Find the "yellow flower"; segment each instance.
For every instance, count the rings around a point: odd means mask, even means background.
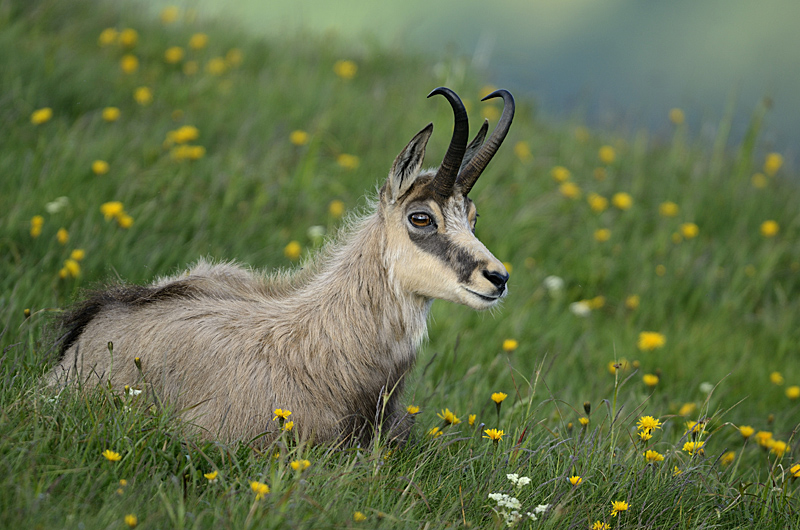
[[[572,182],[568,181],[562,183],[559,187],[560,193],[565,197],[571,199],[576,199],[580,198],[581,194],[580,187]]]
[[[257,481],[251,481],[250,484],[252,490],[256,495],[256,500],[260,500],[267,494],[270,492],[268,485]]]
[[[339,218],[343,216],[345,210],[345,206],[343,201],[337,199],[330,202],[329,207],[329,214],[335,217]]]
[[[658,376],[654,374],[645,374],[643,377],[643,381],[646,386],[650,387],[654,387],[658,384],[659,380]]]
[[[528,143],[524,141],[518,141],[514,146],[514,152],[517,157],[523,162],[527,162],[533,159],[533,156]]]
[[[420,407],[413,405],[409,405],[406,409],[409,414],[416,414],[420,412]]]
[[[468,415],[468,422],[469,426],[474,426],[474,424],[476,420],[476,414],[472,414]]]
[[[739,427],[740,434],[746,439],[753,435],[754,431],[754,429],[750,426],[743,426]]]
[[[789,469],[790,472],[794,478],[800,478],[800,464],[793,464]]]
[[[39,125],[45,123],[51,119],[53,115],[52,109],[48,107],[44,107],[36,110],[32,113],[30,119],[31,123],[35,125]]]
[[[604,296],[600,295],[585,301],[585,302],[591,310],[599,309],[605,306],[606,300]]]
[[[594,235],[594,239],[599,242],[605,242],[609,240],[611,236],[611,229],[603,228],[595,230]]]
[[[100,160],[95,160],[91,166],[92,171],[97,175],[101,175],[106,174],[109,170],[109,165],[106,161]]]
[[[770,446],[770,451],[778,457],[783,457],[785,453],[789,451],[790,447],[786,442],[775,440]]]
[[[297,146],[301,146],[307,144],[309,139],[309,135],[306,131],[300,130],[295,130],[290,133],[289,139],[292,144]]]
[[[725,466],[729,465],[735,460],[736,454],[734,451],[730,451],[723,454],[720,459],[721,463]]]
[[[118,39],[118,31],[114,28],[105,28],[100,34],[98,38],[98,46],[104,47],[115,43]]]
[[[617,192],[612,197],[612,204],[617,208],[621,210],[629,210],[633,203],[633,199],[628,193],[624,192]]]
[[[800,398],[800,386],[794,385],[786,388],[785,395],[790,399],[796,399]]]
[[[587,201],[591,209],[595,212],[600,213],[604,211],[608,208],[608,199],[596,193],[590,193],[587,197]]]
[[[227,66],[234,67],[239,66],[243,60],[243,54],[241,50],[237,48],[232,48],[226,53],[225,60]]]
[[[84,259],[85,255],[85,251],[82,249],[76,249],[72,251],[70,255],[70,259],[72,259],[76,261],[80,261]]]
[[[780,372],[776,371],[775,371],[770,374],[770,381],[775,385],[783,385],[784,383],[784,378]]]
[[[206,62],[205,70],[208,74],[216,76],[222,75],[226,71],[227,67],[224,58],[220,57],[215,57]]]
[[[176,46],[172,46],[165,51],[164,58],[165,61],[170,64],[176,64],[182,61],[184,57],[184,51],[182,47]]]
[[[507,394],[502,392],[496,392],[491,395],[491,399],[497,404],[501,403],[507,398]]]
[[[578,420],[580,424],[584,427],[586,427],[589,423],[590,422],[589,418],[585,417],[580,417]]]
[[[115,107],[105,107],[102,112],[102,117],[104,121],[111,122],[118,120],[120,116],[120,112],[119,108]]]
[[[353,513],[353,518],[355,522],[362,522],[366,520],[367,520],[367,516],[361,512],[357,511]]]
[[[591,529],[592,530],[610,530],[611,526],[607,523],[597,520],[593,525]]]
[[[294,423],[293,421],[286,421],[283,426],[284,431],[290,431],[293,429]]]
[[[613,147],[608,145],[603,145],[599,150],[598,155],[601,162],[606,165],[610,165],[615,161],[616,155],[615,151]]]
[[[612,501],[612,509],[611,516],[616,517],[618,513],[628,510],[629,506],[627,502],[623,501]]]
[[[161,21],[165,24],[171,24],[178,20],[180,13],[178,6],[167,6],[161,10],[160,17]]]
[[[118,40],[121,45],[127,48],[132,48],[137,44],[138,40],[138,32],[135,30],[130,28],[126,28],[119,33]]]
[[[343,153],[337,156],[337,164],[341,167],[347,170],[351,170],[356,169],[359,165],[359,159],[357,156]]]
[[[661,423],[659,419],[654,418],[651,416],[643,416],[638,419],[637,425],[637,429],[641,431],[650,431],[661,428]]]
[[[117,217],[117,223],[120,228],[127,229],[131,227],[134,221],[132,217],[126,213],[124,213]]]
[[[519,344],[517,340],[513,339],[505,339],[502,344],[503,351],[510,353],[514,351],[518,348]]]
[[[650,440],[652,438],[652,434],[650,430],[646,430],[638,432],[638,435],[643,442],[646,441]]]
[[[768,431],[758,431],[755,435],[756,442],[763,447],[769,447],[773,441],[773,434]]]
[[[569,482],[574,486],[577,486],[581,484],[583,480],[582,477],[576,475],[568,478]]]
[[[122,214],[124,210],[123,209],[123,204],[119,201],[111,201],[102,204],[100,208],[101,212],[104,216],[107,221]]]
[[[208,36],[203,33],[194,33],[190,38],[188,43],[189,47],[195,50],[199,50],[205,48],[208,43]]]
[[[658,264],[655,269],[655,272],[657,276],[662,277],[666,274],[666,267],[662,264]]]
[[[762,173],[754,173],[751,178],[751,182],[752,186],[758,189],[764,189],[768,184],[768,180],[766,176]]]
[[[199,69],[199,65],[197,61],[191,60],[193,61],[186,61],[183,66],[183,70],[182,70],[185,75],[190,76],[197,74]]]
[[[699,227],[694,223],[684,223],[680,225],[680,229],[682,236],[686,239],[691,239],[695,237],[699,234]]]
[[[153,93],[150,87],[142,86],[135,89],[133,94],[134,99],[138,104],[142,106],[146,106],[152,103],[153,99]]]
[[[130,54],[125,54],[120,61],[120,67],[124,73],[129,74],[135,72],[139,66],[139,62],[138,58],[134,55]]]
[[[637,295],[631,295],[626,298],[625,302],[625,306],[629,309],[634,310],[638,308],[640,304],[640,297]]]
[[[551,173],[552,178],[561,183],[565,182],[569,179],[571,175],[570,171],[566,168],[562,166],[556,166],[551,169],[550,175]]]
[[[292,414],[291,411],[278,408],[274,410],[274,414],[273,421],[278,420],[276,419],[281,418],[284,420],[288,419],[288,416]]]
[[[442,432],[439,427],[434,427],[428,431],[428,435],[434,437],[434,438],[442,435]]]
[[[683,473],[683,472],[678,466],[674,466],[673,472],[673,476],[677,476]]]
[[[668,117],[669,116],[669,121],[676,125],[684,124],[685,117],[684,112],[678,108],[674,108],[669,111]]]
[[[696,409],[697,407],[695,403],[689,402],[682,405],[678,412],[678,415],[682,416],[686,416],[693,413]]]
[[[783,158],[781,154],[772,152],[766,155],[765,161],[763,169],[765,174],[769,176],[774,176],[777,172],[783,165]]]
[[[69,235],[68,231],[64,228],[60,228],[57,232],[56,237],[58,242],[62,245],[66,244],[67,243],[69,239]]]
[[[302,248],[299,242],[293,240],[286,245],[284,249],[284,255],[291,260],[295,260],[299,258],[301,254]]]
[[[305,459],[301,459],[303,460],[296,460],[291,462],[290,465],[295,471],[302,471],[306,469],[310,466],[310,461]]]
[[[666,201],[661,203],[659,207],[659,214],[664,217],[674,217],[678,214],[680,210],[679,206],[675,203],[671,201]]]
[[[457,418],[455,414],[446,408],[436,415],[445,421],[445,423],[455,425],[461,422],[461,420]]]
[[[199,139],[199,131],[197,127],[190,125],[184,125],[173,131],[170,131],[167,136],[167,141],[171,141],[178,144],[184,144]]]
[[[64,263],[64,269],[70,277],[75,278],[80,274],[80,266],[78,262],[72,259],[67,259]]]
[[[44,224],[44,217],[40,215],[36,215],[31,218],[31,226],[30,233],[33,238],[36,238],[40,236],[43,224]]]
[[[215,470],[209,473],[205,473],[204,476],[209,482],[214,482],[217,480],[218,474],[218,470]]]
[[[138,524],[138,519],[136,515],[132,514],[129,514],[124,517],[124,521],[127,526],[131,528],[135,528]]]
[[[496,443],[500,441],[505,434],[503,430],[493,429],[486,429],[483,438],[489,439]]]
[[[111,449],[107,449],[101,453],[103,457],[112,462],[116,462],[122,459],[120,454],[110,450]]]
[[[666,341],[665,335],[657,332],[644,331],[639,333],[639,339],[637,345],[640,350],[645,351],[651,351],[664,346]]]
[[[170,154],[171,158],[175,160],[197,160],[205,156],[206,152],[204,146],[194,145],[179,145],[171,149]]]
[[[664,460],[664,456],[656,451],[652,450],[647,450],[644,454],[645,459],[648,463],[659,462]]]
[[[760,231],[763,236],[769,238],[774,237],[778,233],[779,229],[779,225],[776,221],[772,220],[767,220],[762,223],[760,227]]]
[[[335,74],[339,77],[346,80],[352,79],[356,75],[358,68],[357,64],[351,60],[338,60],[334,65],[333,69]]]
[[[698,454],[703,454],[705,442],[700,441],[698,442],[688,441],[684,444],[682,449],[691,455]]]

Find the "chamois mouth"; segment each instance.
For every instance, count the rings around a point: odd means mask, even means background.
[[[502,293],[498,295],[488,295],[482,294],[471,289],[465,287],[464,289],[468,292],[486,303],[493,304],[498,302],[501,297],[505,294],[506,290],[504,289]]]

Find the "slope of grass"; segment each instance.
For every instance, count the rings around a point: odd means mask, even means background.
[[[52,396],[38,382],[54,361],[45,330],[50,315],[77,297],[82,289],[109,281],[145,282],[207,256],[270,268],[294,266],[293,240],[304,254],[315,251],[321,230],[332,234],[342,222],[337,205],[356,213],[384,178],[395,155],[421,127],[436,123],[427,163],[436,165],[448,143],[452,113],[442,101],[424,99],[432,88],[446,84],[464,96],[472,117],[498,118],[498,104],[480,102],[482,80],[457,57],[444,57],[436,64],[370,43],[339,41],[329,36],[301,35],[289,40],[256,40],[227,25],[200,26],[185,12],[168,24],[105,3],[42,1],[0,4],[0,231],[0,380],[0,527],[124,527],[126,515],[135,515],[140,527],[501,527],[507,523],[491,493],[505,493],[519,500],[523,527],[584,528],[605,524],[622,528],[781,528],[798,523],[798,429],[800,251],[797,182],[755,153],[763,107],[755,108],[751,132],[736,153],[694,147],[680,122],[668,143],[652,140],[643,132],[630,142],[572,124],[555,126],[537,121],[534,104],[522,100],[506,143],[472,193],[481,214],[477,235],[512,268],[511,293],[502,308],[488,315],[438,301],[434,306],[428,342],[407,390],[406,403],[421,407],[411,441],[404,447],[304,447],[287,435],[266,452],[201,440],[175,419],[176,412],[114,387]],[[643,415],[661,421],[644,441],[636,424]],[[174,65],[165,60],[165,52],[178,45],[184,54]],[[531,484],[515,486],[506,474],[528,476]],[[119,109],[119,118],[109,122],[102,113],[110,105]],[[188,44],[197,32],[209,36],[196,50]],[[151,90],[151,102],[133,98],[141,86]],[[119,32],[104,45],[97,40],[108,27]],[[764,221],[777,222],[777,234],[761,234]],[[651,348],[639,344],[641,332],[654,332]],[[505,432],[496,444],[485,436],[491,427]],[[121,66],[129,54],[139,64],[127,74]],[[444,423],[444,408],[454,411],[461,423]],[[612,501],[625,501],[628,508],[612,517]],[[135,44],[118,35],[127,28],[137,30]],[[743,436],[742,425],[772,434]],[[666,200],[676,203],[673,216],[661,211]],[[498,406],[489,397],[497,391],[508,395]],[[101,456],[106,449],[120,454],[119,462]],[[97,160],[108,163],[108,172],[92,170]],[[253,482],[270,486],[261,499]],[[654,386],[645,385],[643,375],[659,376]],[[723,122],[717,145],[725,145]]]

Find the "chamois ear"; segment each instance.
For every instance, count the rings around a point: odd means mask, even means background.
[[[384,187],[384,194],[389,203],[393,203],[409,189],[419,174],[425,153],[426,146],[433,130],[433,124],[430,123],[418,133],[412,139],[395,159]]]

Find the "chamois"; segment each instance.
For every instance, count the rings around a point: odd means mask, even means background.
[[[454,91],[441,86],[427,96],[444,95],[454,111],[455,123],[451,141],[439,169],[421,170],[433,123],[423,128],[397,156],[370,213],[355,221],[299,272],[269,276],[234,264],[200,261],[182,274],[157,280],[148,286],[116,285],[90,294],[58,318],[60,360],[45,378],[52,387],[110,380],[113,386],[144,384],[208,437],[229,441],[258,439],[265,444],[279,436],[280,426],[273,418],[274,408],[289,409],[298,436],[316,443],[342,440],[348,443],[366,443],[379,431],[392,440],[404,442],[414,420],[399,403],[404,380],[415,362],[417,348],[427,335],[427,318],[433,299],[444,299],[480,310],[495,307],[506,294],[509,275],[503,264],[475,237],[476,207],[467,195],[507,135],[514,113],[514,99],[508,91],[498,90],[483,99],[502,97],[505,105],[499,123],[486,142],[487,120],[468,146],[468,112]]]

